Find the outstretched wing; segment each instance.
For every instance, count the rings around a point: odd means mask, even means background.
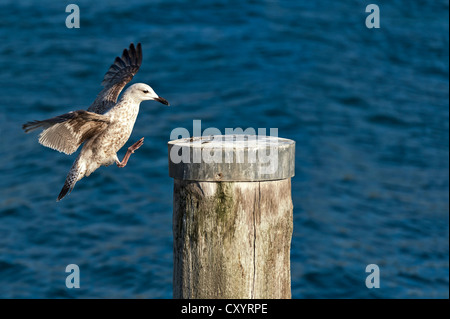
[[[129,83],[134,76],[138,71],[142,62],[142,48],[139,42],[136,47],[131,42],[129,49],[125,49],[123,52],[122,57],[117,57],[105,75],[102,84],[104,88],[98,95],[96,99],[88,109],[88,111],[100,114],[103,114],[116,104],[118,97],[120,93],[127,83]]]
[[[117,57],[105,75],[102,84],[105,87],[116,85],[121,85],[121,89],[132,79],[139,69],[142,62],[142,50],[141,45],[142,44],[138,43],[136,49],[133,43],[131,43],[129,49],[124,49],[123,53],[121,58]]]
[[[39,138],[39,143],[45,146],[59,151],[69,155],[76,151],[81,144],[88,139],[104,131],[110,122],[109,117],[82,110],[71,112],[42,121],[35,121],[29,122],[23,125],[24,132],[28,133],[38,129],[44,129]]]

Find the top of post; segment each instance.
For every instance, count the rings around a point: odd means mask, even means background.
[[[261,181],[285,179],[293,177],[295,173],[295,141],[279,137],[256,135],[233,134],[235,135],[217,135],[187,138],[175,140],[168,142],[169,156],[169,176],[175,179],[197,181]]]

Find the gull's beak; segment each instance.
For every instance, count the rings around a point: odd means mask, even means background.
[[[170,105],[168,101],[165,99],[161,97],[156,97],[158,98],[153,99],[159,102],[168,106]]]

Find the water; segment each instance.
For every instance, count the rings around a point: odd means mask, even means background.
[[[202,128],[278,128],[279,136],[296,140],[296,175],[292,180],[294,208],[294,232],[292,240],[292,294],[294,298],[449,298],[449,268],[449,37],[448,1],[380,1],[381,29],[366,29],[365,1],[196,1],[110,1],[102,3],[80,0],[81,29],[67,29],[64,1],[0,1],[0,70],[1,175],[0,184],[0,298],[172,298],[172,180],[168,177],[166,144],[174,127],[185,127],[192,132],[192,119],[202,120]],[[24,135],[20,125],[27,120],[42,119],[89,106],[99,91],[102,78],[113,58],[132,42],[143,42],[144,63],[133,82],[146,82],[171,102],[171,109],[154,102],[144,102],[128,145],[144,136],[145,144],[131,159],[127,168],[103,167],[77,184],[71,195],[59,203],[54,202],[75,156],[67,156],[38,145],[36,135]],[[74,263],[81,268],[81,289],[65,288],[65,266]],[[381,268],[381,289],[365,288],[365,266],[374,263]]]

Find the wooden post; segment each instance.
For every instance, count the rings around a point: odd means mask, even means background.
[[[173,225],[174,249],[173,298],[291,298],[290,267],[290,248],[293,226],[293,208],[291,196],[291,178],[294,174],[295,141],[267,136],[235,135],[216,136],[182,139],[169,142],[169,175],[174,178]]]

